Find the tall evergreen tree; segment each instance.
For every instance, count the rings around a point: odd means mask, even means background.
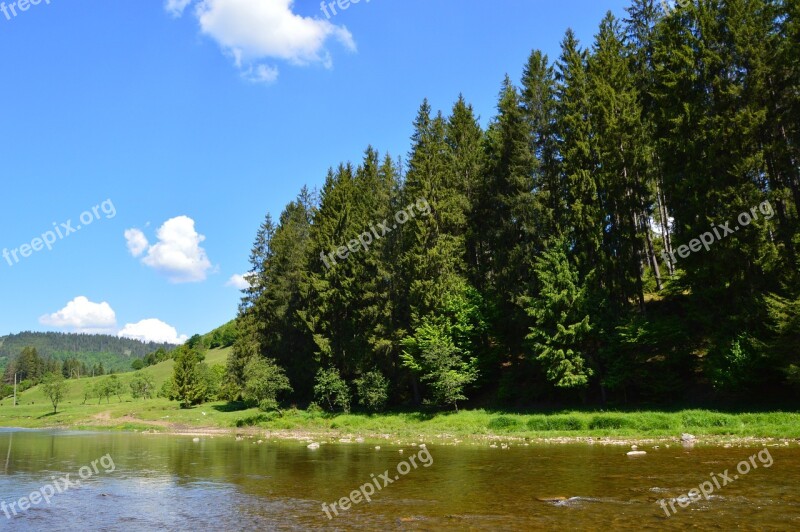
[[[487,291],[497,314],[494,327],[511,357],[518,360],[522,354],[527,319],[519,301],[532,284],[531,259],[535,253],[536,217],[534,202],[534,172],[538,163],[531,149],[532,141],[528,118],[524,112],[518,90],[506,75],[500,94],[497,117],[489,127],[486,144],[487,160],[480,213],[484,246],[491,258],[484,273],[488,282]]]

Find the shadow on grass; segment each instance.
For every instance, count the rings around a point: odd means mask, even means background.
[[[244,402],[230,402],[220,405],[213,405],[211,408],[217,411],[222,412],[234,412],[246,410],[249,408]]]
[[[49,412],[47,413],[42,415],[38,417],[37,418],[37,419],[41,419],[54,416],[57,414],[54,412]]]
[[[435,412],[425,411],[421,412],[414,412],[410,414],[410,418],[416,421],[429,421],[435,418],[439,414]]]

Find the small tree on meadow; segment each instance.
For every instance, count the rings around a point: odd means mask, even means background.
[[[134,399],[142,398],[147,399],[151,399],[155,392],[155,383],[151,375],[144,373],[140,373],[135,375],[132,381],[130,382],[131,394]]]
[[[201,403],[204,399],[206,394],[206,384],[202,377],[203,368],[199,367],[203,359],[203,355],[193,349],[182,347],[177,350],[175,358],[172,383],[172,399],[180,401],[182,408],[188,408],[193,405]]]
[[[49,373],[44,376],[41,384],[44,395],[49,398],[54,408],[54,413],[57,413],[57,406],[62,401],[69,389],[68,385],[63,376],[59,371],[54,373]]]

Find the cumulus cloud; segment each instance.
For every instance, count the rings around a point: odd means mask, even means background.
[[[92,302],[85,296],[78,296],[66,304],[64,308],[54,313],[41,316],[39,320],[40,324],[61,328],[68,328],[81,333],[107,333],[116,327],[116,316],[114,311],[107,302],[96,303]]]
[[[150,246],[143,233],[137,229],[130,229],[124,232],[128,248],[135,258],[147,251],[142,259],[142,263],[166,275],[172,283],[196,282],[205,280],[208,272],[212,267],[205,250],[199,245],[205,240],[205,236],[198,233],[195,229],[195,221],[187,216],[179,216],[166,221],[157,231],[158,242]]]
[[[161,343],[182,344],[187,340],[187,335],[179,335],[175,328],[157,319],[147,319],[134,323],[127,324],[117,332],[116,314],[107,302],[96,303],[92,302],[85,296],[78,296],[66,304],[64,308],[54,313],[41,316],[39,320],[41,324],[54,327],[68,329],[74,332],[92,334],[115,334],[120,337],[136,339],[146,342],[152,341]]]
[[[226,283],[226,286],[234,287],[240,290],[243,290],[251,286],[243,274],[233,274]]]
[[[124,234],[129,252],[135,257],[140,256],[148,247],[149,243],[143,232],[138,229],[133,228],[125,231]]]
[[[139,340],[143,342],[151,342],[177,344],[182,344],[189,338],[185,335],[178,336],[177,330],[163,321],[152,318],[142,320],[136,323],[131,323],[127,324],[118,332],[117,336]]]
[[[337,41],[350,51],[356,51],[356,46],[352,35],[344,26],[338,26],[320,18],[304,17],[293,12],[294,0],[199,0],[195,2],[194,13],[202,33],[216,41],[225,53],[231,56],[245,79],[255,82],[272,83],[278,78],[278,69],[263,62],[267,60],[282,60],[294,65],[323,64],[327,69],[332,67],[332,58],[325,44],[331,39]],[[175,15],[180,15],[192,0],[166,0],[165,9]]]

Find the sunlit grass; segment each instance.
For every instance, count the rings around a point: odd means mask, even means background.
[[[256,427],[261,429],[337,435],[356,434],[368,437],[386,435],[405,438],[428,437],[442,435],[458,438],[497,436],[527,438],[599,437],[638,438],[676,437],[687,431],[695,436],[800,438],[800,413],[779,411],[771,412],[730,413],[698,409],[669,412],[572,410],[548,413],[520,413],[486,410],[463,410],[459,412],[409,412],[329,414],[292,408],[279,412],[264,413],[255,408],[240,409],[225,402],[214,402],[183,410],[176,402],[165,399],[133,400],[129,393],[98,404],[96,397],[83,404],[83,388],[104,377],[70,381],[70,391],[56,414],[52,414],[52,405],[37,387],[21,394],[19,407],[12,407],[10,398],[0,402],[0,425],[32,428],[55,427],[169,431],[174,429]],[[142,370],[153,376],[158,388],[172,375],[172,360]],[[210,364],[224,364],[230,349],[209,351],[206,361]],[[133,373],[119,375],[126,390]]]

